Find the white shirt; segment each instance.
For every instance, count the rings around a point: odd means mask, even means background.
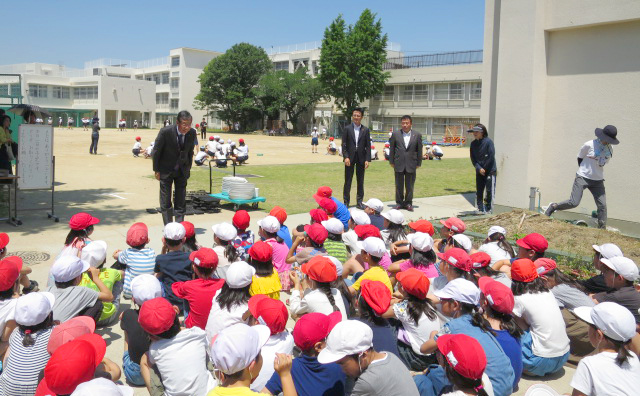
[[[439,154],[443,154],[443,153],[442,149],[438,146],[437,145],[433,145],[431,149],[433,153]]]
[[[201,161],[207,157],[207,153],[203,151],[199,151],[196,155],[195,157],[195,161]]]
[[[134,143],[133,149],[141,149],[141,143],[139,142],[135,142],[137,143]]]
[[[249,150],[247,145],[246,144],[237,147],[238,156],[248,156],[248,154]]]
[[[353,124],[354,130],[354,134],[356,145],[356,149],[358,146],[358,141],[360,132],[362,125],[357,125]]]
[[[224,309],[217,303],[216,299],[222,290],[218,290],[214,296],[212,302],[212,307],[208,319],[206,327],[206,339],[209,341],[222,330],[234,324],[241,323],[247,324],[247,321],[243,321],[242,318],[243,314],[248,310],[248,303],[235,305],[229,310]]]
[[[151,155],[153,149],[153,145],[152,147],[151,145],[147,147],[146,150],[145,150],[148,155]]]
[[[308,292],[301,299],[299,290],[293,289],[291,292],[291,296],[289,302],[289,308],[292,315],[299,315],[306,313],[316,312],[328,315],[334,312],[333,308],[324,292],[317,289],[312,290]],[[347,319],[346,311],[340,291],[335,288],[331,288],[331,293],[334,299],[335,303],[342,315],[343,320]]]
[[[313,130],[311,133],[311,137],[313,138],[317,138],[318,137],[318,133],[317,130]]]
[[[514,296],[515,302],[513,314],[523,319],[529,324],[532,341],[532,351],[537,356],[545,358],[551,358],[561,356],[568,352],[570,347],[565,325],[560,309],[554,296],[551,292],[545,292],[541,293],[528,293],[518,296]]]
[[[270,336],[267,342],[261,349],[261,355],[263,359],[262,367],[258,376],[249,388],[256,392],[260,392],[272,376],[274,372],[274,361],[277,353],[291,354],[294,346],[294,341],[293,337],[286,329],[284,332]]]
[[[402,322],[403,327],[406,332],[411,343],[412,350],[418,355],[425,356],[420,350],[421,345],[429,339],[432,331],[439,331],[443,323],[441,323],[437,316],[434,320],[429,319],[423,312],[417,324],[414,321],[408,313],[408,305],[406,301],[401,302],[393,305],[393,310],[396,318]]]
[[[0,334],[3,333],[7,322],[15,319],[14,314],[15,316],[15,307],[17,299],[12,298],[0,301]]]
[[[216,253],[218,257],[218,264],[215,272],[214,273],[217,278],[222,279],[226,279],[226,273],[229,265],[231,264],[225,256],[225,247],[217,245],[212,248]]]
[[[478,251],[484,252],[488,254],[491,258],[490,266],[494,264],[500,260],[507,260],[512,258],[510,254],[503,249],[498,245],[498,241],[493,242],[489,242],[484,244],[479,247]]]
[[[581,148],[578,154],[578,158],[582,158],[583,160],[578,169],[577,175],[592,180],[604,180],[604,175],[603,168],[608,162],[610,158],[596,156],[596,148],[601,148],[603,147],[601,143],[596,143],[596,140],[591,140],[586,142]],[[612,152],[610,144],[609,144],[608,149]]]
[[[205,332],[196,326],[192,328],[183,330],[171,339],[165,339],[154,341],[150,344],[149,354],[150,362],[157,366],[162,378],[166,396],[199,395],[204,395],[216,386],[217,382],[206,369],[207,355],[207,345]]]
[[[402,132],[402,136],[404,141],[405,147],[408,147],[409,145],[410,140],[412,131],[410,129],[410,131],[406,133],[403,130]]]
[[[384,151],[384,154],[388,156],[390,153],[390,148],[386,148],[386,146],[383,151]]]
[[[214,141],[208,141],[206,145],[206,150],[211,152],[215,153],[217,149],[217,145],[219,145]]]
[[[351,230],[347,231],[342,234],[342,239],[345,244],[347,247],[351,255],[359,254],[360,250],[357,243],[358,241],[358,237],[354,230],[349,229]]]
[[[333,141],[332,140],[329,144],[329,147],[332,149],[336,149],[336,143]]]
[[[640,391],[640,363],[637,356],[632,352],[629,353],[633,356],[625,363],[621,367],[617,365],[615,361],[617,354],[612,352],[602,352],[595,355],[584,357],[579,363],[570,384],[573,388],[588,396],[614,395],[619,396],[628,396],[637,395]]]

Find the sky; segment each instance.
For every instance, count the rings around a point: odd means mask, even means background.
[[[348,1],[323,0],[314,2],[289,0],[254,1],[244,0],[221,1],[115,0],[33,0],[28,2],[15,1],[2,4],[3,23],[0,30],[8,40],[3,40],[0,64],[35,62],[63,64],[69,67],[82,67],[85,61],[101,58],[115,58],[129,60],[142,60],[167,56],[171,48],[188,47],[223,52],[236,43],[246,42],[265,48],[322,40],[325,28],[341,13],[347,24],[354,24],[363,10],[368,7],[379,17],[390,42],[399,43],[407,56],[426,53],[483,49],[484,0]]]

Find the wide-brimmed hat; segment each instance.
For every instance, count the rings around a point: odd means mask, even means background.
[[[595,133],[596,137],[602,141],[609,144],[615,145],[619,144],[619,140],[616,138],[617,134],[617,128],[612,125],[608,125],[603,128],[596,128]]]

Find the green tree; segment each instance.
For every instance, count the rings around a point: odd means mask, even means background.
[[[306,68],[301,68],[292,73],[283,70],[272,72],[264,75],[260,81],[258,92],[258,97],[264,100],[266,114],[273,114],[283,109],[287,114],[288,119],[293,125],[293,130],[299,133],[299,121],[302,114],[311,109],[322,96],[322,89],[319,81],[309,75]]]
[[[389,73],[383,71],[383,66],[386,61],[386,55],[387,35],[382,33],[382,25],[380,19],[376,20],[376,14],[365,8],[355,25],[346,26],[341,14],[325,29],[319,62],[320,70],[319,79],[322,84],[324,92],[334,98],[336,104],[346,117],[350,118],[352,111],[364,100],[382,92],[386,81],[389,77]]]
[[[211,60],[199,77],[201,89],[194,101],[195,107],[202,109],[209,108],[214,109],[230,128],[235,121],[240,122],[241,129],[245,130],[250,123],[260,117],[260,112],[256,102],[256,96],[255,91],[260,78],[272,68],[272,63],[263,49],[247,43],[239,43],[230,48],[223,54]]]

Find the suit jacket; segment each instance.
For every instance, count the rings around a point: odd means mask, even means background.
[[[395,172],[400,172],[415,173],[418,166],[420,166],[422,161],[422,155],[423,147],[421,134],[412,130],[408,147],[405,145],[401,130],[393,132],[390,141],[390,146],[389,163],[393,165]]]
[[[360,132],[358,137],[357,150],[356,148],[356,144],[354,128],[354,124],[352,123],[345,127],[342,139],[342,152],[343,158],[349,158],[352,165],[357,162],[360,165],[364,165],[364,162],[371,162],[371,145],[370,130],[365,126],[361,124]]]
[[[184,148],[180,149],[177,135],[178,133],[176,125],[170,125],[161,129],[158,134],[154,144],[153,155],[153,171],[161,173],[172,173],[178,164],[178,172],[185,177],[189,178],[192,164],[195,142],[197,135],[196,131],[192,128],[185,135],[183,147]]]

